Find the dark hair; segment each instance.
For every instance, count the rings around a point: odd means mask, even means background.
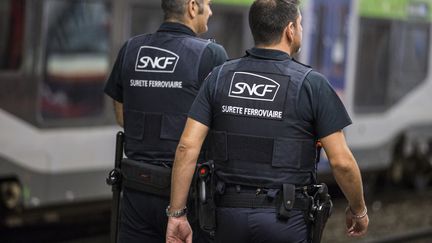
[[[161,3],[162,10],[164,11],[164,18],[165,20],[169,19],[173,19],[182,20],[185,12],[187,8],[186,7],[190,0],[162,0]],[[199,14],[203,13],[204,8],[203,4],[205,0],[194,0],[198,3],[199,9]]]
[[[262,44],[266,45],[278,43],[281,39],[281,35],[286,26],[292,21],[296,25],[296,20],[299,14],[299,8],[300,0],[255,0],[250,8],[249,15],[249,25],[256,45]]]

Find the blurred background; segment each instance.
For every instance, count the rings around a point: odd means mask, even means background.
[[[115,123],[111,100],[103,93],[104,84],[119,50],[124,41],[132,36],[157,30],[163,18],[159,0],[0,0],[0,242],[109,242],[110,201],[111,192],[104,180],[114,164],[115,133],[121,129]],[[362,171],[365,192],[371,220],[369,234],[361,239],[348,239],[344,233],[344,210],[347,204],[331,176],[328,163],[324,154],[318,166],[319,178],[331,185],[335,208],[324,234],[323,242],[432,242],[432,104],[431,47],[432,0],[302,0],[303,26],[303,44],[301,52],[297,58],[325,75],[342,99],[354,123],[345,130],[346,137]],[[253,0],[213,0],[213,14],[209,22],[209,32],[202,37],[215,39],[226,48],[230,58],[240,57],[253,43],[248,24],[248,8]]]

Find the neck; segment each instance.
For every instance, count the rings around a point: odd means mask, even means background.
[[[291,47],[290,45],[286,44],[281,41],[282,42],[276,43],[278,44],[264,45],[256,45],[257,48],[270,49],[282,51],[286,53],[291,56],[292,52]]]
[[[197,34],[197,33],[196,29],[191,20],[186,18],[183,20],[178,19],[174,18],[168,18],[170,19],[165,19],[165,22],[177,23],[182,24],[188,27],[196,34]]]
[[[185,20],[183,20],[172,18],[168,19],[165,19],[164,22],[166,22],[177,23],[182,24],[188,27],[196,34],[197,34],[196,28],[194,26],[191,21]]]

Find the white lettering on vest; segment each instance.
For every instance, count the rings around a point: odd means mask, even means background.
[[[150,64],[153,69],[166,69],[168,65],[173,65],[176,59],[177,58],[171,57],[155,57],[153,60],[152,58],[148,56],[143,56],[145,57],[141,57],[139,61],[142,64],[137,66],[137,67],[143,69],[147,68],[149,64]]]
[[[142,72],[165,73],[174,73],[178,62],[180,58],[177,54],[168,50],[152,46],[141,46],[138,52],[135,67],[135,72]]]
[[[246,72],[235,72],[232,78],[228,96],[234,98],[255,100],[262,101],[268,101],[273,102],[277,95],[280,87],[279,83],[272,79],[258,74]]]
[[[260,97],[264,97],[267,93],[272,93],[277,86],[275,85],[271,85],[255,84],[254,83],[252,87],[247,84],[248,83],[238,82],[240,83],[236,83],[235,86],[238,90],[239,91],[232,91],[233,94],[242,94],[247,90],[250,96],[255,95]]]

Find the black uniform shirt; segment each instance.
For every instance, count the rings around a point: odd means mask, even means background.
[[[340,130],[352,123],[350,118],[342,102],[325,77],[316,71],[311,71],[306,77],[303,84],[298,98],[297,107],[299,116],[305,121],[312,124],[315,129],[316,138],[322,138]],[[206,80],[192,106],[189,113],[189,117],[207,126],[211,127],[213,113],[214,95],[216,87],[216,78],[220,67],[217,67]],[[283,51],[254,48],[247,51],[248,55],[254,58],[266,60],[284,60],[292,58]]]
[[[227,55],[224,48],[218,44],[211,42],[213,43],[208,44],[203,53],[200,64],[199,69],[199,76],[197,81],[201,84],[205,78],[208,74],[215,66],[219,65],[228,59]],[[124,44],[119,53],[105,87],[105,93],[107,94],[115,100],[123,104],[123,86],[121,78],[121,73],[124,53],[125,51],[125,46]],[[173,34],[184,35],[197,36],[189,27],[179,23],[168,22],[164,22],[160,27],[157,32],[169,32]]]

